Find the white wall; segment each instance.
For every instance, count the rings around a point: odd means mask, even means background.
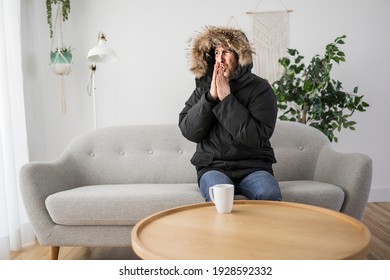
[[[98,127],[127,124],[177,123],[178,115],[194,86],[194,79],[188,68],[188,40],[205,25],[226,25],[233,16],[241,29],[251,38],[252,28],[251,16],[245,13],[256,9],[259,0],[180,0],[130,0],[94,0],[72,1],[70,18],[65,27],[67,41],[74,47],[74,63],[72,73],[65,77],[68,110],[65,115],[61,114],[60,99],[60,78],[51,71],[48,60],[51,43],[46,18],[45,0],[22,0],[24,48],[23,52],[30,159],[36,161],[55,159],[73,137],[82,132],[93,129],[93,118],[92,99],[88,97],[86,88],[90,74],[86,57],[88,50],[97,44],[97,33],[102,30],[106,35],[109,45],[116,49],[119,59],[117,63],[98,65],[96,74]],[[358,123],[356,132],[342,131],[339,135],[339,143],[334,145],[336,149],[345,152],[362,152],[372,157],[374,164],[373,190],[370,201],[390,200],[390,173],[388,169],[390,134],[386,107],[390,102],[389,88],[384,86],[390,74],[390,38],[387,30],[390,25],[390,1],[384,0],[283,0],[283,5],[293,11],[290,15],[290,48],[296,48],[308,59],[317,54],[322,54],[325,46],[338,36],[346,34],[347,38],[343,49],[347,56],[347,62],[335,67],[334,78],[342,81],[345,90],[351,90],[358,84],[360,94],[365,94],[365,100],[371,105],[366,113],[357,112],[354,118]],[[260,4],[260,9],[274,9],[282,5],[263,0]]]

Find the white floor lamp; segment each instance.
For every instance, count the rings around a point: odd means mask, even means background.
[[[105,36],[103,32],[99,32],[98,39],[98,45],[89,50],[87,57],[88,61],[94,63],[89,66],[91,71],[90,80],[87,89],[89,95],[93,97],[94,120],[94,128],[97,129],[97,122],[96,101],[96,92],[95,81],[96,63],[108,63],[117,61],[117,56],[116,52],[112,48],[108,47],[106,43],[107,41]]]

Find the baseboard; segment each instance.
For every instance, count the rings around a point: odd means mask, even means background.
[[[372,186],[371,189],[369,197],[368,202],[390,202],[390,186]]]

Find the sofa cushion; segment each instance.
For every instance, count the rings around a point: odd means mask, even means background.
[[[343,204],[345,195],[343,190],[339,187],[331,184],[315,181],[305,180],[299,180],[297,181],[283,181],[279,183],[281,188],[282,196],[283,201],[286,201],[300,203],[313,205],[322,207],[338,211],[340,210]]]
[[[58,224],[65,225],[134,225],[140,220],[151,214],[182,205],[205,202],[199,191],[197,184],[116,184],[114,185],[100,185],[84,186],[50,195],[46,200],[46,207],[53,221]],[[311,181],[285,181],[280,183],[283,201],[288,201],[314,205],[339,211],[344,201],[344,193],[339,187],[326,183]],[[236,196],[235,199],[246,199],[242,196]]]
[[[197,184],[117,184],[115,185],[99,185],[85,186],[52,194],[45,201],[46,207],[53,221],[58,224],[65,225],[135,225],[138,221],[147,216],[166,209],[183,205],[205,202],[198,188]]]

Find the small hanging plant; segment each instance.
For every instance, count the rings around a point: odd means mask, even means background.
[[[47,16],[47,22],[49,26],[50,33],[50,37],[52,40],[50,55],[50,64],[51,68],[55,74],[60,75],[61,79],[61,105],[62,113],[66,113],[66,105],[65,84],[64,75],[68,75],[71,71],[72,67],[72,51],[71,47],[66,47],[64,40],[64,35],[63,24],[68,18],[70,11],[70,0],[46,0]],[[53,17],[53,4],[56,9],[56,13],[55,17]]]
[[[51,62],[52,64],[57,63],[71,63],[72,59],[72,51],[71,47],[67,48],[66,47],[64,48],[57,48],[53,50],[51,50],[50,54]]]
[[[355,111],[364,112],[369,105],[363,99],[363,95],[358,95],[358,87],[356,86],[351,93],[344,91],[341,82],[331,78],[331,73],[333,62],[339,63],[345,61],[345,53],[340,50],[339,46],[346,43],[344,41],[346,35],[335,38],[334,42],[327,45],[323,56],[315,55],[307,66],[303,62],[304,57],[300,55],[298,51],[294,49],[288,49],[289,57],[280,58],[279,62],[284,69],[284,73],[281,78],[273,83],[272,86],[277,97],[278,103],[278,107],[281,113],[279,119],[299,122],[313,126],[323,132],[331,142],[337,142],[338,138],[334,134],[335,130],[339,131],[344,128],[346,129],[355,130],[356,121],[350,120]]]
[[[61,3],[62,5],[62,14],[63,18],[62,19],[64,22],[69,19],[68,18],[70,11],[70,0],[46,0],[47,18],[47,22],[49,26],[50,36],[51,39],[53,36],[54,31],[53,28],[53,21],[52,6]]]
[[[70,11],[70,0],[46,0],[47,12],[47,19],[49,26],[50,32],[50,36],[52,39],[52,44],[50,54],[50,64],[53,71],[57,74],[61,75],[65,75],[69,74],[71,70],[72,60],[72,51],[71,47],[66,47],[64,40],[64,28],[63,24],[68,18]],[[53,9],[53,4],[56,9],[55,17],[54,18],[52,7]]]
[[[62,75],[66,75],[70,73],[72,68],[71,66],[72,64],[72,51],[71,47],[67,48],[57,48],[53,50],[51,50],[50,55],[50,60],[52,68],[53,71],[57,74]]]

